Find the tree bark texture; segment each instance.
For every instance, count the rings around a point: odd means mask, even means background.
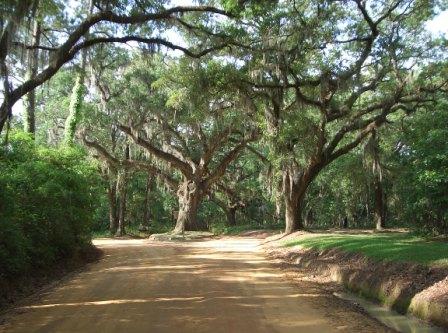
[[[311,165],[301,169],[296,163],[291,163],[283,167],[283,192],[285,207],[285,233],[289,234],[295,231],[304,229],[303,213],[304,209],[304,202],[307,189],[315,177],[321,169],[320,165]]]
[[[179,203],[179,208],[176,225],[173,232],[176,233],[182,233],[187,230],[198,230],[199,228],[197,217],[198,210],[202,197],[201,189],[199,187],[195,182],[190,180],[186,180],[180,184],[177,194]]]

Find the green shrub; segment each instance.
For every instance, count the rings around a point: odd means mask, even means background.
[[[99,186],[99,180],[94,166],[86,160],[84,152],[77,147],[66,147],[58,149],[44,148],[36,146],[29,136],[23,133],[14,133],[9,144],[0,150],[0,260],[1,274],[9,278],[28,271],[32,268],[47,268],[57,260],[71,257],[80,249],[90,244],[90,228],[95,211]]]

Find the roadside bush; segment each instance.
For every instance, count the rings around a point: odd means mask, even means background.
[[[7,146],[0,149],[0,275],[8,279],[27,272],[31,269],[46,269],[58,260],[72,257],[75,253],[90,244],[90,228],[95,211],[99,186],[99,179],[92,164],[86,161],[83,150],[73,147],[67,147],[56,149],[37,147],[28,135],[23,133],[15,133]]]
[[[421,232],[431,234],[448,234],[448,138],[448,102],[442,100],[434,110],[417,113],[404,124],[405,129],[400,142],[401,146],[396,162],[396,166],[400,171],[394,182],[394,189],[397,199],[393,208],[397,219],[412,221],[416,229]]]

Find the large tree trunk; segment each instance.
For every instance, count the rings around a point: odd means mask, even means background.
[[[82,104],[84,96],[85,91],[84,82],[84,71],[77,76],[72,92],[70,99],[69,114],[65,122],[64,131],[64,142],[69,145],[73,143],[75,137],[75,133],[80,121],[81,117]]]
[[[35,133],[35,122],[36,100],[36,89],[32,89],[26,96],[26,100],[24,122],[24,129],[25,131],[34,135]],[[39,48],[33,48],[28,50],[28,66],[26,76],[26,80],[32,79],[37,75],[38,67],[38,62]],[[32,45],[36,46],[40,44],[40,39],[41,31],[39,19],[35,18],[34,20],[32,34]]]
[[[291,164],[283,169],[283,191],[285,207],[285,233],[288,234],[298,230],[304,230],[304,225],[302,215],[304,207],[304,201],[307,189],[310,184],[320,169],[319,167],[315,166],[301,171],[297,165],[298,164]]]
[[[117,204],[116,187],[117,185],[115,180],[111,181],[108,188],[109,210],[109,230],[111,235],[115,235],[116,232],[118,227],[118,215]]]
[[[295,192],[292,197],[288,197],[290,196],[285,194],[285,233],[288,234],[298,230],[302,230],[304,227],[302,218],[302,214],[303,198],[299,198]]]
[[[65,128],[64,139],[66,144],[72,144],[74,140],[76,131],[79,126],[79,123],[81,119],[81,115],[83,102],[86,91],[86,88],[84,84],[85,80],[86,73],[87,59],[87,48],[83,48],[81,56],[81,67],[75,82],[70,100],[69,110],[69,114],[66,120],[65,124]],[[93,1],[89,0],[88,15],[91,15],[93,11]],[[87,38],[88,33],[83,37]]]
[[[202,195],[201,191],[199,187],[195,182],[187,180],[180,184],[177,194],[179,203],[179,208],[176,225],[172,233],[182,233],[187,230],[198,230],[199,228],[197,217],[198,210],[200,203],[202,199]]]

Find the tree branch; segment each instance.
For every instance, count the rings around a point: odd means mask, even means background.
[[[176,15],[191,12],[206,12],[228,16],[232,15],[223,10],[208,6],[177,6],[154,13],[143,13],[131,15],[118,15],[110,11],[101,11],[89,16],[82,22],[78,26],[68,37],[66,41],[51,53],[50,64],[33,78],[28,80],[10,92],[3,102],[0,107],[0,134],[6,121],[8,112],[19,99],[30,91],[41,85],[53,76],[66,63],[73,59],[77,52],[84,47],[95,44],[95,42],[84,41],[80,43],[80,39],[87,34],[90,28],[98,23],[103,22],[117,23],[122,25],[144,23],[150,21],[170,20]],[[3,33],[0,43],[0,58],[5,60],[7,53],[7,48],[3,46],[8,35]],[[212,47],[202,52],[195,53],[185,49],[191,56],[199,57],[212,51]],[[161,43],[168,47],[176,47],[174,44],[161,40]],[[99,44],[100,39],[96,39]],[[131,38],[136,36],[127,36]]]
[[[212,184],[221,178],[224,174],[229,164],[237,157],[241,150],[242,150],[246,147],[247,143],[256,140],[257,134],[254,132],[249,138],[245,139],[236,146],[225,155],[223,159],[219,162],[217,167],[215,169],[205,181],[205,188],[209,188]]]
[[[133,160],[121,160],[115,157],[111,154],[102,146],[98,142],[90,140],[83,134],[82,139],[84,144],[88,147],[95,150],[103,160],[104,160],[115,169],[122,168],[130,168],[140,170],[145,170],[162,179],[171,189],[176,190],[178,186],[178,182],[158,168],[150,164],[143,161]]]
[[[149,142],[145,140],[139,135],[137,130],[131,128],[123,125],[118,125],[118,128],[133,140],[137,144],[141,146],[156,157],[168,163],[180,171],[184,175],[189,179],[191,179],[193,175],[193,170],[189,164],[181,160],[177,157],[162,150],[154,146]]]

